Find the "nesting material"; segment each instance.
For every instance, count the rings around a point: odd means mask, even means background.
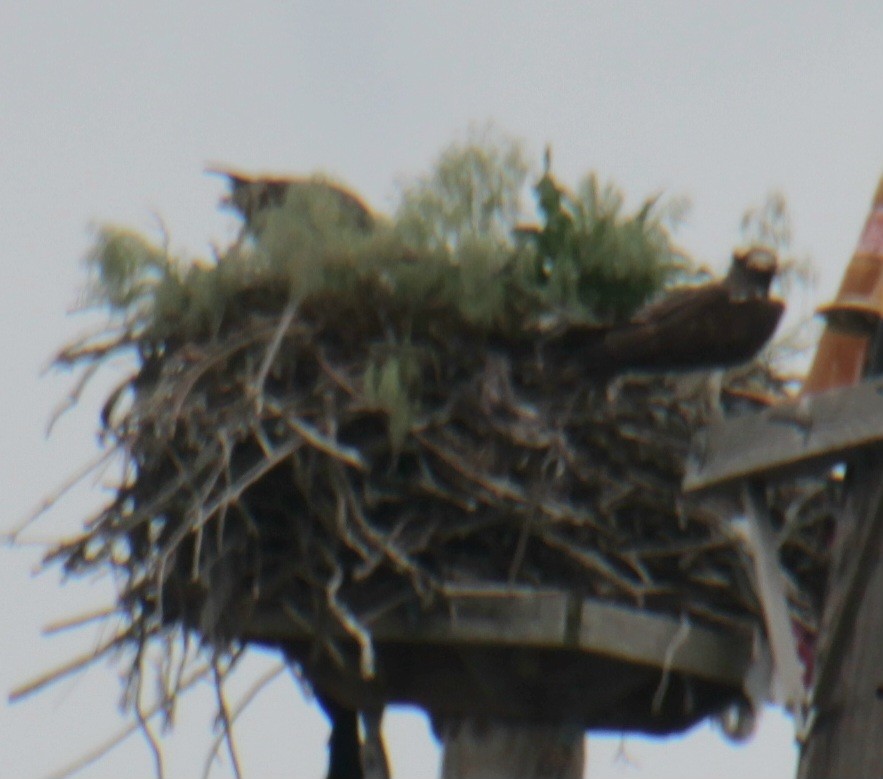
[[[349,225],[335,189],[301,185],[256,224],[247,222],[241,239],[211,265],[181,270],[163,251],[126,232],[106,233],[96,249],[105,303],[123,316],[118,328],[64,350],[61,363],[91,366],[123,351],[135,353],[136,372],[110,395],[102,414],[102,437],[125,461],[115,497],[76,538],[59,545],[50,556],[74,574],[113,572],[120,583],[117,607],[126,627],[121,635],[141,646],[177,626],[220,648],[247,640],[253,614],[280,613],[300,636],[312,636],[315,652],[368,679],[374,673],[371,622],[388,611],[437,606],[451,588],[499,586],[550,588],[713,626],[762,622],[741,543],[715,507],[685,501],[680,489],[691,437],[710,417],[784,396],[783,382],[764,362],[718,371],[618,375],[587,359],[596,329],[648,297],[681,261],[647,206],[629,220],[601,209],[597,186],[563,210],[562,193],[546,173],[546,224],[535,247],[506,245],[466,232],[450,246],[429,243],[415,249],[380,218]],[[830,489],[823,479],[770,489],[768,497],[790,583],[792,617],[808,636],[817,628],[831,517]],[[595,306],[600,284],[620,284],[614,307]],[[620,277],[625,267],[640,283],[628,290]],[[358,645],[357,661],[341,642]]]
[[[278,609],[319,635],[359,635],[366,616],[439,597],[446,583],[553,586],[589,596],[715,623],[759,616],[738,540],[727,530],[727,519],[683,500],[679,489],[691,435],[717,409],[709,374],[624,376],[604,383],[579,376],[578,363],[562,354],[550,361],[544,336],[534,332],[504,344],[446,315],[410,322],[406,339],[392,301],[368,287],[359,310],[338,307],[332,296],[294,305],[260,288],[243,291],[243,299],[256,300],[212,338],[152,346],[131,383],[132,402],[123,412],[107,408],[105,434],[128,458],[128,479],[83,536],[55,552],[68,568],[80,572],[110,567],[124,574],[119,607],[148,635],[177,622],[213,641],[234,641],[256,607]],[[825,523],[830,519],[823,484],[778,490],[773,496],[774,517],[784,530],[782,554],[793,578],[794,614],[812,631],[825,561]],[[730,381],[775,393],[777,381],[757,365],[731,374]],[[724,393],[722,403],[739,402],[745,393]]]

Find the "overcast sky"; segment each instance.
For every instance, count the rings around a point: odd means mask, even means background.
[[[785,193],[793,212],[796,251],[812,258],[819,273],[818,298],[830,297],[855,244],[883,164],[883,4],[755,1],[559,2],[452,0],[445,2],[126,2],[4,0],[0,7],[0,185],[2,402],[4,429],[0,451],[4,527],[10,528],[49,491],[95,453],[94,430],[104,382],[45,440],[46,420],[70,386],[71,376],[40,373],[54,351],[88,324],[68,314],[84,282],[80,258],[89,244],[89,224],[111,221],[151,231],[161,218],[176,248],[200,256],[232,236],[231,220],[214,209],[223,183],[202,173],[208,161],[265,171],[326,171],[346,181],[381,211],[390,206],[397,177],[423,172],[440,149],[475,123],[490,121],[524,141],[538,163],[545,143],[553,143],[556,173],[569,183],[592,169],[622,185],[632,203],[657,192],[690,197],[694,206],[677,240],[699,260],[720,269],[737,240],[740,215],[775,188]],[[120,728],[118,670],[103,663],[87,675],[62,682],[38,698],[0,709],[0,775],[37,779],[89,750]],[[112,593],[106,584],[91,582],[60,587],[57,572],[31,578],[40,550],[3,549],[0,571],[0,686],[4,691],[96,644],[94,630],[43,638],[43,625],[106,602]],[[629,737],[620,756],[618,739],[591,739],[588,775],[593,778],[789,776],[796,760],[789,721],[770,711],[752,743],[735,748],[706,726],[683,739],[655,742]],[[326,725],[289,679],[283,679],[266,693],[238,726],[248,776],[321,777]],[[179,779],[200,774],[213,708],[204,690],[184,705],[167,750],[167,777]],[[386,727],[397,779],[434,777],[438,753],[420,714],[392,713]],[[39,542],[73,529],[102,496],[98,486],[76,491],[29,536]],[[137,738],[81,774],[88,777],[151,776],[152,761],[143,740]],[[262,674],[271,659],[256,656],[243,676]],[[230,776],[226,763],[212,777]]]

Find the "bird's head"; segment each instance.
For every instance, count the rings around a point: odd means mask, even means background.
[[[738,250],[734,252],[731,266],[726,278],[725,282],[731,289],[735,298],[744,298],[767,297],[772,282],[778,270],[778,259],[776,253],[767,247],[756,246],[743,250]]]
[[[320,176],[253,175],[221,166],[211,166],[205,172],[214,175],[220,175],[228,179],[230,194],[221,200],[221,206],[236,211],[243,217],[247,230],[255,234],[261,232],[266,222],[268,212],[286,205],[291,196],[296,199],[295,209],[308,210],[311,203],[319,210],[336,214],[339,218],[340,225],[364,233],[371,232],[376,226],[377,218],[368,206],[356,195],[341,185],[331,182]]]

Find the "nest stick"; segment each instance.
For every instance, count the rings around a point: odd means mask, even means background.
[[[268,400],[265,404],[265,408],[283,419],[288,426],[307,443],[332,458],[338,460],[359,471],[367,471],[367,466],[358,450],[354,448],[338,443],[324,435],[311,425],[290,412],[277,402]]]
[[[369,632],[359,621],[340,601],[337,596],[343,580],[343,573],[338,567],[333,574],[326,591],[328,607],[337,619],[339,623],[356,641],[360,649],[360,672],[363,678],[370,679],[374,677],[376,670],[373,643]]]
[[[126,726],[109,738],[84,754],[73,762],[48,775],[43,779],[67,779],[101,759],[139,730],[140,723],[135,721]],[[192,687],[209,673],[211,667],[206,664],[195,669],[183,682],[178,691],[182,692]],[[159,701],[151,708],[143,711],[143,715],[146,719],[150,719],[165,708],[167,701]]]
[[[260,414],[263,406],[263,388],[268,374],[281,346],[282,341],[295,316],[297,309],[297,301],[291,300],[286,306],[279,319],[278,325],[269,344],[257,374],[249,386],[249,393],[255,400],[257,413]]]
[[[682,614],[678,629],[666,649],[664,659],[662,676],[653,697],[652,704],[652,712],[657,713],[661,710],[668,687],[673,663],[677,652],[689,637],[691,626],[687,617]]]
[[[219,717],[222,728],[220,736],[222,741],[226,743],[235,779],[241,779],[242,775],[233,737],[232,730],[232,720],[223,689],[224,674],[220,670],[217,654],[212,660],[212,669]],[[215,748],[209,752],[209,760],[203,777],[208,777],[208,769],[211,764],[211,757],[217,753]]]
[[[49,435],[60,418],[78,403],[86,387],[101,367],[100,360],[87,365],[83,370],[80,377],[68,394],[56,408],[52,412],[47,428],[46,434]]]
[[[279,664],[262,675],[251,685],[242,698],[231,708],[227,709],[224,731],[215,737],[203,768],[202,779],[209,779],[212,765],[226,739],[228,733],[232,733],[232,726],[238,718],[254,700],[260,692],[283,673],[286,669],[285,664]],[[241,776],[238,765],[234,763],[234,772],[236,776]]]
[[[134,633],[134,627],[128,629],[110,638],[93,650],[82,654],[62,665],[13,690],[9,695],[9,702],[15,702],[20,700],[61,679],[87,667],[112,650],[133,639]]]
[[[16,542],[21,534],[42,515],[48,511],[66,494],[74,487],[83,481],[90,473],[94,472],[114,456],[119,450],[119,446],[113,446],[102,452],[75,472],[52,493],[42,500],[39,505],[6,535],[10,542]]]
[[[142,689],[142,681],[141,674],[139,673],[133,708],[135,712],[138,729],[143,735],[153,757],[156,779],[163,779],[164,772],[162,752],[158,741],[149,724],[149,714],[144,708],[141,701]],[[162,708],[155,708],[151,710],[155,713]]]
[[[349,514],[355,521],[356,525],[372,545],[380,553],[373,560],[369,558],[366,565],[359,572],[359,578],[367,578],[378,563],[380,559],[388,559],[398,571],[411,575],[416,584],[422,580],[417,566],[399,549],[391,536],[383,537],[371,526],[345,474],[339,474],[337,480],[339,489],[343,490]]]
[[[536,527],[537,536],[548,546],[562,552],[584,567],[596,572],[615,585],[619,590],[627,593],[639,602],[645,594],[643,588],[620,575],[601,555],[584,548],[576,548],[571,540],[566,538],[551,528]]]
[[[119,606],[116,604],[110,606],[106,606],[96,610],[80,614],[70,618],[56,621],[44,627],[43,631],[44,635],[51,635],[84,626],[96,621],[104,620],[114,614],[119,613]]]

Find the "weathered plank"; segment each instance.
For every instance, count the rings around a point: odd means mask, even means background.
[[[814,720],[802,752],[798,776],[802,779],[848,776],[883,777],[883,750],[880,745],[883,734],[883,455],[878,454],[854,465],[847,505],[839,520],[833,555],[831,580],[821,627],[813,701]]]
[[[682,489],[693,492],[731,486],[744,479],[759,476],[770,478],[788,477],[815,470],[847,460],[853,454],[883,440],[883,379],[877,378],[857,385],[795,400],[756,412],[714,422],[695,435]]]
[[[742,699],[743,681],[752,661],[754,627],[735,624],[717,629],[620,605],[584,599],[561,591],[481,588],[449,593],[443,604],[429,611],[413,607],[396,610],[370,623],[376,673],[368,679],[355,671],[359,655],[358,643],[340,634],[335,646],[348,660],[343,666],[316,652],[316,637],[282,617],[282,608],[253,615],[247,640],[280,647],[304,667],[310,679],[342,703],[354,709],[376,708],[393,702],[422,706],[439,724],[476,718],[496,723],[570,724],[579,728],[661,734],[678,732]]]
[[[443,747],[443,757],[441,779],[583,779],[585,764],[585,738],[581,728],[571,725],[546,725],[499,723],[467,718],[443,723],[440,735]]]
[[[739,688],[752,652],[751,626],[747,624],[743,631],[716,630],[665,615],[603,601],[577,598],[568,593],[552,590],[479,588],[449,594],[445,609],[421,613],[416,619],[412,611],[402,610],[386,614],[368,627],[375,642],[458,646],[481,645],[515,648],[559,649],[607,656],[623,661],[661,668]],[[265,641],[287,641],[310,638],[291,623],[269,611],[254,616],[249,627],[249,637]]]

